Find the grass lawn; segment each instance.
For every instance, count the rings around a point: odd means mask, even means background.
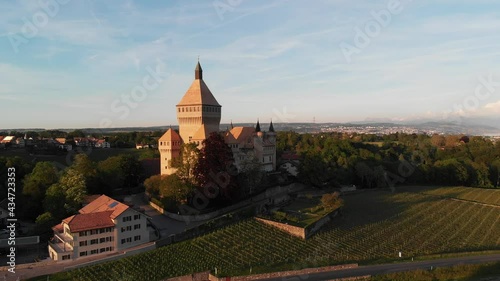
[[[299,198],[293,201],[289,204],[283,207],[282,206],[282,210],[287,213],[294,215],[300,219],[297,224],[304,227],[316,221],[331,211],[331,210],[320,207],[321,203],[320,198],[315,197],[313,198]]]

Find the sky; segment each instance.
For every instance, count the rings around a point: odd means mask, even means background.
[[[175,107],[191,84],[198,57],[203,69],[203,78],[222,107],[222,123],[265,122],[344,122],[370,120],[443,120],[458,116],[477,117],[496,117],[500,112],[500,2],[495,0],[387,1],[359,0],[298,0],[118,1],[74,0],[42,0],[38,1],[0,1],[0,128],[92,128],[177,125]]]

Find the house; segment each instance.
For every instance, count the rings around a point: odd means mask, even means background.
[[[147,221],[146,216],[124,204],[117,201],[105,195],[102,195],[80,209],[78,214],[63,219],[61,223],[53,227],[54,236],[49,243],[48,249],[50,257],[55,261],[74,260],[88,256],[102,254],[107,254],[119,251],[145,243],[149,242],[149,232],[147,228]]]
[[[55,138],[55,142],[56,141],[60,144],[64,145],[66,142],[66,138],[60,138],[62,137],[58,138]]]
[[[225,143],[230,147],[233,154],[234,162],[239,171],[247,169],[245,166],[252,165],[252,160],[261,164],[261,170],[268,172],[276,170],[276,148],[275,144],[276,136],[272,122],[270,123],[269,130],[266,132],[261,131],[259,121],[257,121],[256,127],[234,127],[225,133],[224,138]]]
[[[5,136],[0,142],[1,146],[2,145],[1,147],[9,147],[13,144],[15,144],[16,137],[14,136]]]
[[[291,175],[293,176],[297,176],[298,174],[298,169],[300,162],[300,158],[297,154],[290,152],[284,152],[281,157],[280,169],[282,169],[286,171]]]
[[[143,149],[151,147],[147,144],[136,144],[136,149]]]
[[[103,139],[98,140],[95,144],[95,147],[98,148],[110,148],[110,143]]]
[[[83,147],[92,147],[96,141],[96,139],[92,137],[87,138],[83,137],[75,137],[74,140],[76,146]]]

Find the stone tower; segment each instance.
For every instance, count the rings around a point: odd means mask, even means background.
[[[158,140],[158,146],[160,153],[160,173],[163,175],[169,175],[175,173],[176,169],[172,165],[172,160],[180,155],[180,149],[182,142],[181,138],[177,132],[171,128]]]
[[[201,147],[201,142],[208,137],[211,132],[218,132],[221,118],[221,106],[217,101],[203,80],[203,72],[200,63],[198,62],[195,69],[195,79],[179,103],[176,107],[177,111],[177,117],[179,125],[179,133],[181,138],[184,143],[195,142]]]

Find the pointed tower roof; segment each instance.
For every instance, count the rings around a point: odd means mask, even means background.
[[[260,132],[261,131],[260,126],[259,120],[258,120],[255,128],[255,132]]]
[[[200,64],[198,61],[195,71],[195,79],[177,106],[192,105],[209,105],[220,106],[220,105],[215,98],[205,83],[202,78],[202,69]]]
[[[230,127],[231,125],[231,129],[235,128],[234,127],[231,119]]]
[[[200,64],[199,61],[198,62],[195,69],[195,79],[199,79],[202,80],[202,72],[203,72]]]
[[[180,136],[176,131],[171,128],[167,130],[168,131],[164,133],[163,136],[160,137],[159,141],[181,141],[181,137]]]
[[[269,128],[269,132],[275,132],[272,120],[271,121]]]

